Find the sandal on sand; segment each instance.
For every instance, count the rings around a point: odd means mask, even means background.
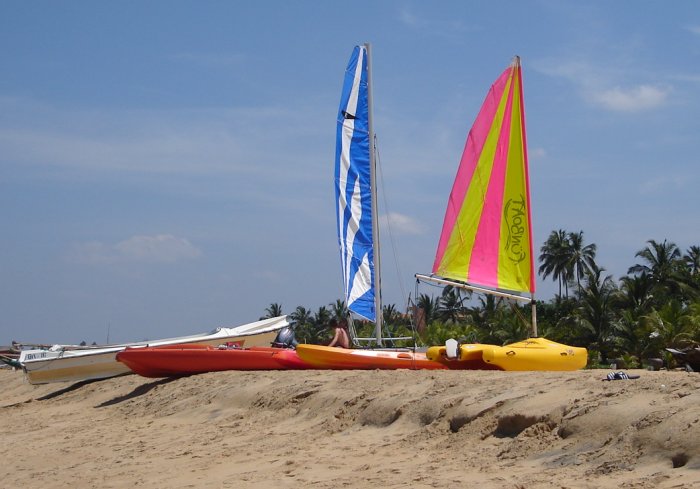
[[[617,372],[610,372],[607,376],[606,378],[602,379],[603,381],[622,380],[632,379],[636,379],[640,377],[639,375],[629,375],[623,371],[619,371]]]

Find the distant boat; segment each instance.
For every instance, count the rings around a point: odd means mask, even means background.
[[[441,234],[431,276],[416,274],[417,279],[531,303],[532,339],[504,346],[473,344],[457,345],[453,343],[429,348],[426,356],[454,368],[495,368],[505,370],[572,370],[585,367],[587,360],[587,349],[564,345],[537,337],[535,298],[535,279],[529,177],[520,58],[516,57],[513,62],[493,84],[469,133],[457,174],[448,202]]]
[[[153,347],[130,347],[116,354],[116,359],[135,373],[145,377],[154,378],[182,376],[209,372],[235,370],[273,370],[310,368],[311,367],[300,359],[294,349],[287,348],[259,347],[242,348],[221,346],[217,347],[200,344],[182,344]]]
[[[216,346],[227,343],[233,343],[240,347],[269,346],[279,331],[290,324],[286,316],[280,316],[230,328],[220,327],[210,332],[181,337],[104,346],[82,348],[58,346],[47,349],[21,350],[19,361],[30,384],[42,384],[56,382],[71,382],[107,378],[131,373],[130,368],[116,360],[116,354],[126,348],[146,347],[192,343]]]

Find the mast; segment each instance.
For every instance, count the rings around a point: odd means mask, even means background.
[[[531,315],[532,337],[538,338],[535,290],[534,285],[531,285]],[[522,130],[523,145],[525,149],[524,156],[526,169],[529,168],[529,164],[527,150],[527,139],[524,120],[523,119]],[[532,266],[534,269],[534,251],[532,248],[533,244],[532,221],[531,216],[528,221],[532,261]],[[521,113],[524,119],[524,102],[522,82],[522,76],[519,76],[518,81],[520,85],[520,89],[521,97],[520,96]],[[526,171],[525,176],[525,183],[528,197],[530,194],[529,171]],[[521,62],[520,57],[516,55],[513,60],[513,65],[519,70],[521,70]],[[534,273],[531,279],[534,280]]]
[[[371,190],[372,214],[372,233],[374,264],[375,288],[375,337],[378,346],[382,346],[383,313],[382,309],[381,290],[381,266],[377,193],[376,164],[376,159],[375,136],[373,126],[373,111],[372,78],[371,47],[370,43],[365,43],[364,46],[366,51],[367,61],[368,111],[368,127],[370,146],[370,168]]]

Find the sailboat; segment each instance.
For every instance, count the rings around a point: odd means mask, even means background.
[[[376,182],[375,140],[373,126],[372,100],[371,49],[369,44],[355,46],[346,69],[337,122],[335,169],[335,184],[337,228],[346,305],[355,316],[375,323],[375,336],[371,338],[351,338],[356,345],[361,341],[373,341],[378,349],[351,349],[299,344],[296,349],[300,359],[319,368],[364,369],[398,369],[447,368],[442,364],[428,360],[425,354],[405,349],[401,350],[381,349],[384,345],[381,294],[381,277]]]
[[[535,294],[535,275],[528,162],[521,64],[518,56],[492,85],[469,134],[449,199],[431,275],[416,274],[417,280],[446,285],[531,303],[532,338],[508,345],[459,344],[454,340],[428,349],[427,356],[452,368],[518,370],[577,370],[587,364],[587,349],[564,345],[537,337]]]

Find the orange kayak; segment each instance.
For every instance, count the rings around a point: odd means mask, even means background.
[[[424,353],[402,350],[347,349],[315,345],[299,344],[296,348],[296,352],[303,361],[317,368],[324,369],[363,369],[367,370],[380,369],[446,369],[446,365],[429,360]]]
[[[240,348],[220,348],[208,345],[196,344],[182,344],[160,347],[127,348],[117,354],[117,360],[130,368],[133,372],[145,377],[153,378],[179,376],[217,371],[232,370],[274,370],[298,368],[309,368],[298,357],[294,351],[281,348],[264,347]]]

